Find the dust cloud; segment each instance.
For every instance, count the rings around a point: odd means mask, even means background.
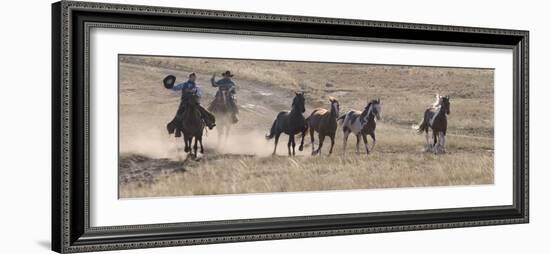
[[[173,134],[169,135],[163,127],[155,127],[145,128],[139,131],[134,130],[130,133],[124,133],[124,139],[121,139],[120,150],[120,155],[131,154],[137,154],[153,158],[164,158],[177,159],[185,154],[183,138],[175,138]],[[274,141],[265,139],[265,133],[258,130],[246,131],[239,129],[231,130],[229,134],[226,138],[219,136],[217,126],[212,130],[205,130],[203,137],[204,154],[212,153],[223,154],[248,155],[252,155],[261,157],[270,156],[273,150]],[[286,144],[287,140],[286,136],[281,136],[278,148],[278,154],[283,154],[287,152]]]

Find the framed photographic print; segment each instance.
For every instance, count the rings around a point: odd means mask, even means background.
[[[52,5],[52,107],[52,250],[63,253],[356,234],[523,223],[528,223],[528,143],[528,31],[280,15],[96,3],[61,1]]]

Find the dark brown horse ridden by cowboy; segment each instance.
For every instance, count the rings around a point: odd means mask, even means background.
[[[225,92],[228,96],[227,106],[229,106],[228,110],[230,111],[233,123],[239,122],[237,116],[239,112],[236,102],[235,96],[236,94],[236,85],[232,79],[233,75],[229,70],[221,74],[223,79],[215,80],[216,75],[214,74],[211,79],[212,86],[218,88],[216,95],[215,100],[209,105],[208,110],[212,112],[222,112],[227,109],[225,109],[224,96]]]
[[[175,137],[181,137],[183,129],[183,114],[186,108],[185,106],[189,100],[194,99],[202,119],[209,129],[212,129],[215,125],[215,119],[214,115],[207,110],[201,106],[199,100],[202,94],[200,88],[196,84],[196,73],[190,73],[187,81],[176,85],[174,85],[176,77],[172,75],[168,75],[163,81],[165,88],[170,89],[174,91],[181,91],[181,97],[180,104],[177,111],[176,116],[167,125],[167,131],[171,134],[175,132]]]

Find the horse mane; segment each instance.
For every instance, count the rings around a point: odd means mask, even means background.
[[[331,96],[329,96],[330,106],[329,112],[332,114],[336,114],[336,117],[338,117],[339,109],[339,101],[335,98]],[[334,109],[334,105],[336,102],[336,107],[337,105],[336,111],[332,110]]]
[[[437,108],[441,106],[442,100],[443,97],[438,94],[436,94],[435,99],[435,101],[431,104],[431,108]]]
[[[186,94],[183,99],[185,104],[192,105],[196,104],[198,101],[198,97],[196,95],[190,94]]]
[[[296,93],[296,95],[293,99],[291,106],[291,111],[294,111],[295,109],[295,107],[297,103],[297,101],[300,95],[303,99],[304,98],[303,104],[305,110],[305,101],[304,94],[302,93]],[[300,113],[302,113],[301,111]]]
[[[360,119],[362,119],[367,115],[369,111],[367,110],[372,106],[374,105],[372,104],[376,104],[380,103],[378,101],[373,99],[374,100],[369,101],[369,102],[362,112],[360,116]]]
[[[360,119],[363,119],[365,117],[368,112],[369,107],[373,104],[373,101],[370,101],[367,105],[362,112],[360,116]]]

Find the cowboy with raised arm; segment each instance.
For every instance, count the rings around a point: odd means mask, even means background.
[[[198,99],[202,96],[202,92],[196,83],[196,74],[191,72],[187,81],[173,86],[172,87],[166,86],[166,83],[175,82],[175,77],[171,75],[166,77],[164,82],[166,87],[174,91],[182,91],[181,99],[179,107],[175,117],[172,121],[167,124],[167,129],[170,134],[176,132],[175,136],[180,138],[182,130],[183,114],[185,110],[185,105],[186,101],[193,96]],[[209,112],[199,104],[199,100],[197,100],[197,107],[201,115],[201,117],[210,130],[215,126],[215,119],[214,115]]]
[[[236,85],[232,79],[233,75],[229,70],[221,74],[223,79],[215,80],[216,74],[212,74],[211,83],[213,87],[218,87],[219,89],[216,94],[216,98],[222,97],[221,91],[225,91],[229,92],[230,97],[229,104],[232,114],[232,119],[234,123],[238,122],[238,118],[237,116],[238,112],[238,108],[235,101],[236,101],[235,97],[236,91]]]

